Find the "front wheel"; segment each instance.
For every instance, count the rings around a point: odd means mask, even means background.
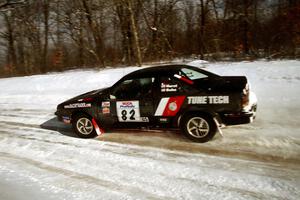
[[[91,117],[88,116],[83,114],[78,114],[80,115],[76,115],[72,121],[73,121],[72,124],[74,130],[77,135],[82,138],[92,138],[97,136],[96,132],[92,123]]]
[[[181,130],[186,137],[196,142],[203,143],[208,141],[212,139],[216,133],[217,128],[216,124],[212,118],[206,115],[202,114],[191,114],[184,116],[181,121],[180,126]]]

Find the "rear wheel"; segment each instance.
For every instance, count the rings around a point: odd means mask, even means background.
[[[184,135],[188,138],[196,142],[200,142],[201,143],[206,142],[213,138],[216,133],[217,128],[216,124],[212,118],[212,117],[202,114],[188,114],[181,119],[181,122],[180,127]]]
[[[92,123],[92,118],[84,114],[77,114],[72,121],[72,125],[75,132],[79,137],[84,138],[92,138],[97,136],[96,132]]]

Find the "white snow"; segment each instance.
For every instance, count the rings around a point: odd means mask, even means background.
[[[204,60],[195,60],[190,62],[189,61],[188,65],[193,66],[199,67],[203,67],[207,65],[205,64],[209,64],[209,62]]]
[[[286,157],[299,156],[300,150],[299,144],[300,140],[299,124],[300,118],[300,61],[291,60],[289,61],[272,61],[268,62],[264,61],[232,63],[228,64],[224,63],[217,63],[209,66],[208,69],[213,72],[223,75],[246,75],[251,84],[251,89],[256,93],[258,100],[258,105],[257,120],[248,126],[237,126],[227,131],[237,136],[236,141],[227,141],[232,145],[239,145],[248,150],[255,149],[258,153],[265,152]],[[246,131],[242,130],[249,129]]]
[[[110,86],[126,74],[139,68],[134,67],[98,70],[74,71],[41,75],[0,79],[0,199],[24,199],[23,193],[29,199],[300,199],[300,176],[299,172],[300,142],[299,122],[300,118],[300,60],[266,61],[223,63],[204,63],[207,70],[223,75],[246,75],[251,83],[251,89],[256,93],[258,100],[258,108],[257,119],[251,124],[224,128],[224,137],[217,136],[214,140],[204,144],[194,144],[171,136],[167,138],[145,136],[145,140],[160,143],[166,142],[185,147],[185,153],[179,150],[128,144],[121,142],[98,141],[102,138],[86,140],[66,136],[59,131],[43,129],[39,126],[53,118],[57,104],[76,95],[96,89]],[[196,148],[219,153],[203,154],[191,150]],[[194,61],[191,65],[203,67],[203,61]],[[109,137],[115,133],[106,133],[104,137]]]
[[[137,67],[126,67],[128,68],[106,69],[100,71],[92,70],[82,71],[78,70],[70,71],[63,73],[53,73],[45,75],[41,75],[21,77],[9,78],[1,79],[0,84],[1,91],[0,92],[0,104],[4,105],[4,108],[11,108],[11,104],[16,109],[22,109],[26,108],[31,109],[47,109],[51,110],[55,109],[57,104],[67,99],[88,91],[110,86],[125,75],[137,69]]]

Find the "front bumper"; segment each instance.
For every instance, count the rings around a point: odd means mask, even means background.
[[[58,121],[65,122],[63,123],[70,124],[71,122],[71,117],[69,113],[65,112],[63,111],[65,110],[58,110],[54,113],[57,117]]]

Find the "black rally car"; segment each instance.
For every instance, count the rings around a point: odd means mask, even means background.
[[[156,128],[180,128],[182,133],[191,140],[198,142],[205,142],[211,139],[223,124],[228,125],[248,123],[252,122],[255,116],[257,103],[255,94],[250,91],[246,77],[242,76],[230,77],[217,75],[199,68],[185,65],[169,65],[163,66],[144,68],[133,72],[125,76],[111,87],[89,92],[73,98],[58,105],[55,113],[58,117],[58,119],[66,123],[72,123],[75,133],[79,136],[85,138],[95,137],[96,135],[113,128],[139,128],[143,127]]]

